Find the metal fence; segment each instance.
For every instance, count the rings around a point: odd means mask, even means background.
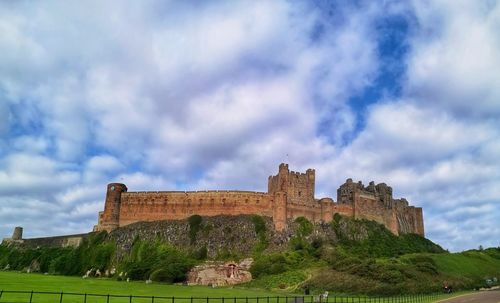
[[[422,303],[433,302],[451,296],[446,294],[428,294],[388,297],[337,296],[331,294],[327,296],[320,295],[302,296],[279,296],[257,297],[186,297],[152,296],[128,295],[95,294],[89,293],[54,292],[32,291],[18,291],[0,290],[0,303]]]

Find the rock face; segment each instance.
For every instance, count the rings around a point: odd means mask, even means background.
[[[104,210],[98,215],[98,223],[94,228],[95,232],[105,230],[109,232],[121,227],[138,222],[172,220],[182,220],[194,215],[207,216],[230,215],[258,215],[272,218],[274,229],[280,232],[287,229],[287,222],[303,216],[313,223],[330,222],[335,213],[358,219],[374,220],[384,225],[395,234],[408,233],[424,234],[422,209],[411,206],[403,199],[392,199],[392,188],[383,183],[376,185],[372,182],[366,187],[360,183],[353,183],[350,178],[337,191],[337,204],[330,197],[315,199],[315,169],[308,169],[303,173],[290,171],[287,164],[281,163],[277,174],[268,178],[268,192],[228,190],[182,191],[130,192],[125,184],[117,183],[108,183]]]
[[[205,264],[194,267],[188,274],[188,278],[187,280],[189,285],[225,286],[243,283],[251,281],[252,276],[249,270],[254,259],[249,258],[239,262],[224,262],[210,261],[205,263]]]
[[[117,229],[109,234],[108,238],[117,244],[117,256],[119,260],[130,251],[136,238],[146,241],[156,241],[167,242],[174,246],[187,251],[195,251],[206,247],[208,259],[222,257],[227,258],[227,255],[238,257],[243,257],[251,255],[252,251],[258,246],[261,240],[256,232],[254,223],[251,215],[242,215],[238,216],[225,216],[203,217],[200,229],[192,243],[188,236],[190,227],[188,220],[143,222],[134,223]],[[265,237],[267,244],[267,251],[280,251],[286,249],[290,239],[295,235],[298,227],[296,222],[291,221],[287,222],[288,228],[281,232],[275,232],[273,225],[272,218],[266,217],[261,217],[265,223]],[[337,241],[335,233],[329,224],[316,224],[310,237],[320,238],[325,241],[333,243]]]

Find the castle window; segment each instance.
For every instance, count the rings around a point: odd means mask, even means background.
[[[299,198],[301,195],[301,191],[299,191],[298,194]]]
[[[250,201],[247,199],[245,199],[245,203],[248,203]]]
[[[258,198],[256,202],[258,204],[260,201]]]

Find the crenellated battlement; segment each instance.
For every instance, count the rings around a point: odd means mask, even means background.
[[[99,213],[98,224],[95,229],[111,231],[118,227],[141,221],[174,220],[184,219],[195,214],[203,216],[255,214],[273,218],[276,230],[280,231],[286,229],[287,220],[303,216],[314,222],[327,222],[332,220],[333,214],[338,213],[356,218],[363,218],[377,221],[385,225],[396,234],[412,232],[423,235],[423,226],[422,209],[413,207],[404,198],[392,199],[392,188],[384,183],[375,184],[372,180],[367,187],[360,181],[355,183],[349,178],[337,191],[337,204],[329,197],[319,199],[315,199],[315,169],[307,169],[305,173],[289,170],[288,164],[280,163],[277,175],[268,177],[268,192],[232,190],[166,191],[129,191],[125,185],[120,183],[108,184],[104,211]]]

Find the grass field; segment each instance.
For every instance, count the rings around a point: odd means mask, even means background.
[[[79,277],[59,276],[36,274],[31,274],[0,271],[0,290],[12,290],[58,292],[64,292],[125,295],[145,296],[186,297],[226,297],[267,296],[286,295],[286,293],[278,293],[264,290],[229,287],[214,288],[203,286],[191,286],[160,284],[159,283],[147,284],[135,281],[127,282],[120,282],[110,279],[83,279]]]
[[[476,251],[469,251],[467,252],[448,254],[435,254],[429,255],[436,263],[440,271],[457,276],[464,276],[472,278],[481,279],[493,277],[499,277],[500,273],[500,260],[493,258],[484,252]]]
[[[132,303],[285,303],[297,302],[312,303],[318,301],[318,296],[310,296],[298,301],[290,297],[298,295],[282,292],[274,292],[258,289],[231,287],[214,288],[201,286],[191,286],[156,284],[146,284],[142,282],[120,282],[108,279],[83,279],[78,277],[56,276],[36,274],[26,274],[15,272],[0,272],[0,303]],[[445,295],[429,296],[420,296],[389,298],[384,299],[361,297],[342,297],[329,295],[327,303],[359,302],[434,302],[449,296]],[[28,291],[28,293],[11,293],[5,291]],[[35,292],[48,292],[41,294]],[[108,293],[112,297],[106,297]],[[29,293],[34,290],[34,294]]]

